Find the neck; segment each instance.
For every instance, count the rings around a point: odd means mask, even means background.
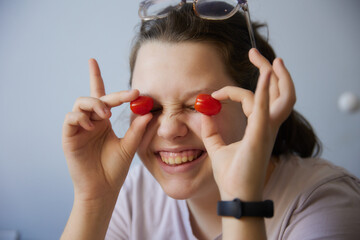
[[[213,239],[218,236],[221,232],[221,218],[217,214],[217,202],[220,201],[220,196],[215,180],[213,185],[216,188],[209,189],[213,187],[202,188],[208,190],[199,197],[194,197],[190,199],[187,199],[187,203],[189,210],[190,216],[190,220],[193,233],[197,238],[201,240],[206,239]]]

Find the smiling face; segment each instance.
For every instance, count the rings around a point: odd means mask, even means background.
[[[148,95],[154,99],[153,118],[149,124],[138,149],[138,154],[145,166],[157,180],[168,195],[177,199],[184,199],[204,196],[217,189],[212,172],[211,162],[206,152],[201,136],[201,113],[196,112],[193,107],[197,95],[201,93],[209,94],[225,86],[235,85],[226,72],[220,55],[212,44],[187,42],[181,43],[167,43],[156,41],[144,43],[139,50],[133,74],[132,88],[139,90],[141,95]],[[239,103],[227,101],[222,103],[222,109],[220,113],[213,117],[224,142],[228,144],[240,140],[243,136],[246,123],[246,119]]]

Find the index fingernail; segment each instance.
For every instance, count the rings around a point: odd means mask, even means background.
[[[132,93],[139,90],[136,89],[130,89],[126,92],[131,93]]]
[[[216,95],[218,95],[219,90],[212,92],[211,95],[212,97],[216,97]]]
[[[279,59],[279,60],[282,66],[285,66],[284,62],[282,58]]]
[[[259,54],[260,53],[257,48],[253,48],[250,50],[257,54]]]

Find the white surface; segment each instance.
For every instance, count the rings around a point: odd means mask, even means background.
[[[358,97],[354,93],[350,92],[344,92],[344,93],[340,95],[338,102],[339,109],[344,112],[348,113],[352,113],[358,110],[360,106],[360,101]]]

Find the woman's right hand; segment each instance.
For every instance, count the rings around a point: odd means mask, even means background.
[[[114,132],[111,123],[109,119],[111,115],[111,108],[136,99],[139,95],[138,90],[123,91],[105,95],[105,90],[99,67],[95,59],[89,59],[90,77],[90,85],[91,97],[82,97],[77,99],[73,107],[73,111],[67,114],[63,126],[63,134],[62,138],[63,148],[72,180],[74,185],[75,201],[79,201],[83,202],[97,200],[101,201],[110,197],[115,199],[125,179],[132,160],[147,125],[151,118],[151,114],[136,117],[130,126],[123,138],[118,138]]]

